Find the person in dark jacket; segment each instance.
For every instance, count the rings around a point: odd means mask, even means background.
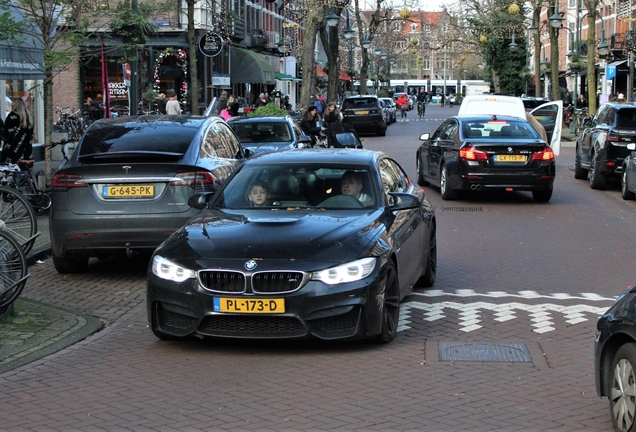
[[[238,116],[239,109],[239,105],[238,101],[231,94],[228,98],[227,103],[227,109],[228,111],[233,117]]]
[[[0,154],[0,163],[5,164],[10,162],[15,164],[20,162],[29,163],[33,163],[32,146],[32,142],[34,127],[33,119],[27,110],[24,101],[20,98],[15,98],[12,102],[12,110],[6,118],[2,130],[2,137],[4,145]]]
[[[317,111],[317,108],[314,104],[308,107],[301,120],[300,125],[301,130],[312,139],[312,147],[316,145],[317,139],[320,135],[326,131],[326,127],[321,125],[321,120],[320,116]]]

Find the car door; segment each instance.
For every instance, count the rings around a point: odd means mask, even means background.
[[[428,245],[426,225],[422,217],[421,208],[393,211],[394,217],[388,231],[390,237],[393,241],[398,261],[398,279],[402,288],[413,285],[419,277],[423,263],[423,256]],[[377,165],[382,181],[382,185],[385,196],[385,202],[390,203],[391,199],[389,192],[417,193],[413,185],[397,162],[388,158],[382,158]],[[421,192],[421,187],[416,189]]]
[[[445,121],[441,130],[438,139],[432,141],[428,154],[428,158],[427,163],[429,176],[439,182],[440,171],[442,163],[448,153],[456,153],[458,148],[457,144],[453,139],[458,130],[458,124],[456,119],[452,118]]]
[[[559,100],[543,104],[532,110],[530,112],[535,118],[545,129],[548,136],[548,143],[556,155],[558,156],[560,149],[560,145],[562,132],[563,114],[563,101]]]
[[[580,162],[583,167],[588,168],[590,167],[591,161],[592,146],[596,139],[600,130],[597,125],[608,124],[606,119],[610,111],[610,105],[602,105],[599,109],[592,120],[591,126],[585,128],[577,142],[578,152],[580,158]]]
[[[425,178],[430,178],[431,171],[429,167],[429,154],[431,150],[432,145],[438,140],[443,130],[447,127],[447,123],[442,123],[428,140],[421,142],[419,154],[421,167],[420,171]]]

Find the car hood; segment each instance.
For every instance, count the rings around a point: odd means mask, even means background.
[[[206,265],[210,265],[209,260],[240,260],[257,259],[335,263],[353,260],[365,254],[369,246],[384,230],[384,225],[381,220],[383,212],[379,209],[367,212],[355,211],[340,211],[337,215],[327,214],[323,211],[289,211],[284,215],[279,215],[286,210],[259,210],[235,212],[218,210],[204,210],[165,242],[157,253],[175,261],[206,261]]]

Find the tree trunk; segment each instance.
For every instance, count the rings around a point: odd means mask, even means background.
[[[189,47],[188,62],[189,60],[189,90],[191,102],[191,113],[197,115],[199,114],[199,109],[198,105],[199,99],[198,70],[197,72],[197,46],[194,22],[194,12],[195,4],[194,0],[187,0],[187,10],[188,22],[187,27]]]
[[[535,86],[535,97],[543,97],[542,84],[540,78],[541,72],[540,68],[541,62],[541,45],[540,32],[537,31],[533,36],[534,40],[534,64]],[[535,8],[534,13],[534,23],[540,23],[540,8]]]
[[[338,27],[324,26],[326,27],[321,27],[320,32],[321,41],[326,50],[328,69],[328,83],[326,99],[328,101],[336,101],[339,82],[340,69],[339,44]]]
[[[558,30],[549,25],[548,26],[549,30],[550,48],[551,73],[552,97],[552,101],[561,100],[559,81],[559,71],[560,73],[559,63]],[[556,11],[554,7],[548,9],[551,17]]]
[[[588,12],[587,20],[588,24],[587,51],[587,92],[588,112],[589,116],[595,114],[597,108],[596,99],[596,73],[595,69],[596,53],[596,12],[598,5],[598,0],[585,0],[584,4]]]
[[[317,34],[323,18],[323,8],[320,2],[315,2],[311,1],[305,3],[308,11],[302,50],[302,86],[299,104],[301,109],[307,107],[311,94],[315,92],[315,69],[314,50]]]
[[[44,136],[45,144],[52,143],[53,115],[54,110],[53,105],[53,83],[52,79],[53,75],[53,68],[45,68],[45,79],[43,84],[44,110]],[[52,176],[51,155],[51,149],[45,149],[44,153],[45,157],[45,174],[47,190],[50,188]]]

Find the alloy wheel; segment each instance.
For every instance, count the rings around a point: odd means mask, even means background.
[[[636,378],[633,366],[628,359],[622,358],[617,363],[615,367],[610,396],[611,408],[614,422],[620,431],[630,431],[634,423],[634,418],[636,411]]]

